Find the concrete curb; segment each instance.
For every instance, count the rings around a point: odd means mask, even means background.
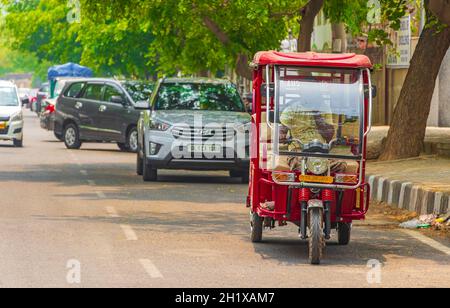
[[[404,182],[388,179],[381,176],[369,175],[366,180],[371,186],[371,199],[377,201],[386,203],[392,206],[418,213],[419,215],[432,214],[446,214],[450,208],[450,195],[442,192],[437,192],[426,190],[417,185],[409,182]]]

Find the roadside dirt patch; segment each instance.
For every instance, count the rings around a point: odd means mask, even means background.
[[[399,228],[399,224],[416,218],[419,216],[417,213],[397,208],[391,207],[384,203],[373,202],[367,217],[367,221],[369,224],[369,226],[374,226],[388,228]],[[450,239],[450,232],[449,228],[442,230],[430,229],[426,229],[418,230],[430,237]],[[385,224],[381,224],[381,222],[385,221]]]

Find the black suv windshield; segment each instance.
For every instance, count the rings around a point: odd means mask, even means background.
[[[131,97],[132,98],[134,102],[145,101],[149,100],[152,94],[154,89],[154,85],[152,83],[140,82],[126,82],[122,84],[125,89]]]
[[[16,90],[12,87],[0,87],[0,106],[19,106],[19,103]]]
[[[236,87],[231,84],[221,84],[171,83],[165,83],[160,87],[155,108],[158,110],[191,110],[214,111],[239,112],[245,112],[245,108],[236,88]]]

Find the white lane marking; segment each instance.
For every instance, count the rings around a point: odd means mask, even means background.
[[[448,256],[450,256],[450,248],[416,231],[408,230],[402,230],[403,232],[417,240],[447,255]]]
[[[115,208],[110,206],[106,207],[106,209],[107,213],[111,216],[110,217],[114,218],[118,218],[120,217],[117,212]]]
[[[85,176],[89,175],[87,174],[89,173],[85,170],[80,170],[80,173]]]
[[[101,199],[106,199],[106,195],[102,192],[100,191],[96,191],[97,197]]]
[[[138,239],[137,235],[136,234],[132,228],[131,226],[127,225],[120,225],[120,226],[123,231],[125,235],[127,240],[130,241],[137,241]]]
[[[160,271],[158,269],[153,263],[151,260],[147,259],[141,259],[139,261],[146,271],[151,278],[156,279],[160,278],[160,279],[164,278]]]

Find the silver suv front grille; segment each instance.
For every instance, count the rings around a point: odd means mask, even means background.
[[[191,127],[188,129],[185,127],[175,127],[171,130],[173,135],[176,139],[187,140],[191,140],[214,141],[228,141],[233,140],[237,132],[232,128],[204,128],[200,129]]]

